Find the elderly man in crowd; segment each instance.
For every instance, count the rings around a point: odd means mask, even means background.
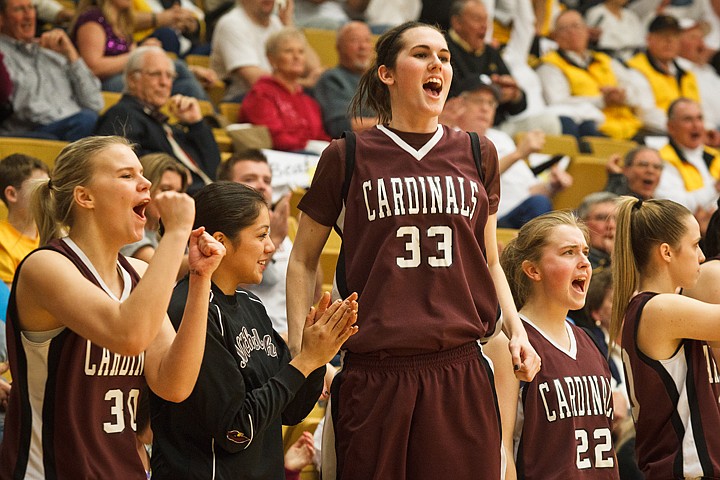
[[[356,21],[345,24],[337,33],[336,47],[339,57],[339,65],[323,73],[314,90],[314,95],[321,107],[324,127],[328,134],[334,138],[339,138],[343,131],[350,130],[357,131],[377,124],[377,118],[374,114],[364,112],[363,116],[355,118],[349,115],[348,108],[357,89],[361,76],[369,66],[373,55],[373,46],[370,28],[365,23]]]
[[[629,139],[635,136],[642,127],[642,122],[634,113],[633,95],[624,88],[629,73],[621,64],[604,53],[594,52],[588,49],[590,36],[589,29],[579,12],[575,10],[566,10],[559,15],[555,21],[553,36],[558,45],[558,49],[542,57],[543,64],[537,69],[542,82],[545,99],[551,105],[567,105],[590,104],[600,120],[596,122],[597,129],[605,135],[619,139]]]
[[[103,103],[99,80],[95,77],[81,58],[64,30],[56,29],[44,33],[36,40],[36,10],[30,0],[0,0],[0,51],[4,57],[4,62],[14,87],[11,100],[14,113],[0,125],[0,135],[44,138],[69,141],[80,139],[91,134]]]
[[[607,185],[604,190],[619,195],[630,195],[645,200],[654,198],[656,189],[659,183],[664,163],[657,150],[649,147],[642,146],[629,151],[626,155],[623,163],[619,155],[614,155],[608,160],[607,168],[609,176]]]
[[[695,214],[702,229],[706,224],[715,208],[720,190],[720,151],[705,145],[705,133],[703,113],[700,106],[696,101],[685,98],[676,99],[670,106],[667,115],[667,127],[670,143],[659,150],[660,154],[665,162],[664,167],[656,193],[657,198],[667,198],[682,204]]]
[[[98,135],[123,135],[139,146],[137,153],[141,156],[148,153],[164,152],[173,156],[192,173],[192,183],[188,189],[190,194],[213,180],[220,161],[220,154],[210,126],[203,119],[197,99],[180,95],[170,96],[175,72],[173,63],[161,48],[152,46],[136,48],[131,54],[125,69],[126,90],[120,101],[106,112],[99,120],[96,131]],[[167,116],[159,110],[168,103],[170,113],[179,120],[179,125],[170,125]]]

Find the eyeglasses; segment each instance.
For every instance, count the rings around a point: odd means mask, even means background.
[[[462,97],[466,103],[479,107],[497,108],[498,102],[491,98],[474,97],[466,95],[463,95]]]
[[[661,163],[653,163],[646,161],[638,161],[634,163],[630,166],[642,168],[644,169],[649,168],[656,171],[662,171],[664,167],[665,166]]]
[[[615,219],[615,215],[611,213],[600,213],[592,215],[591,215],[587,217],[586,221],[606,222],[610,220],[614,220]]]
[[[166,78],[171,80],[175,80],[177,78],[177,74],[174,72],[158,70],[150,70],[152,71],[144,70],[136,71],[151,78],[156,80],[162,78]]]
[[[13,13],[25,13],[34,12],[35,10],[35,6],[33,5],[19,5],[11,8],[10,7],[10,12]]]

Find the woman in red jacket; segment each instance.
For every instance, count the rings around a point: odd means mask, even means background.
[[[268,126],[271,135],[274,149],[289,151],[307,150],[308,141],[313,140],[329,141],[330,138],[323,128],[320,108],[316,101],[304,92],[299,82],[305,72],[305,54],[307,43],[302,32],[293,28],[286,28],[269,37],[266,44],[266,53],[273,71],[270,76],[262,77],[256,82],[243,100],[239,121]]]

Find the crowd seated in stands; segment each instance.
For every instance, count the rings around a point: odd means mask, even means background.
[[[212,42],[211,65],[228,84],[225,101],[240,101],[250,88],[258,79],[271,73],[271,66],[265,51],[265,45],[269,36],[286,26],[292,26],[292,0],[288,1],[285,7],[274,13],[275,0],[238,0],[238,4],[218,21],[214,31]],[[306,58],[305,71],[300,83],[305,87],[313,87],[322,72],[317,54],[310,49]]]
[[[80,54],[93,72],[102,82],[102,89],[106,91],[121,92],[124,87],[123,71],[128,60],[129,53],[135,46],[132,34],[135,28],[131,6],[127,2],[120,0],[82,0],[78,9],[79,14],[72,27],[72,36]],[[201,99],[208,99],[205,90],[182,60],[175,60],[175,69],[178,78],[173,85],[173,93],[186,95]],[[158,39],[153,38],[144,40],[145,45],[162,45]]]
[[[30,0],[7,0],[0,3],[0,51],[4,56],[4,62],[13,85],[12,101],[13,113],[0,127],[0,135],[26,136],[73,141],[91,134],[103,103],[99,82],[79,55],[67,34],[63,30],[55,29],[44,33],[36,40],[36,16],[35,9]]]
[[[211,128],[203,118],[197,98],[179,95],[171,96],[171,89],[175,75],[174,64],[160,47],[149,46],[136,48],[130,55],[125,70],[126,92],[118,103],[105,112],[98,122],[95,134],[101,135],[122,135],[134,142],[139,155],[162,152],[170,154],[192,172],[192,181],[188,191],[192,193],[212,181],[221,157]],[[181,125],[169,125],[167,116],[159,110],[169,102],[170,111],[179,121]]]
[[[289,151],[301,151],[309,149],[308,142],[314,140],[329,141],[330,137],[324,132],[320,108],[316,101],[304,92],[300,83],[305,69],[305,53],[307,49],[307,43],[301,31],[287,27],[270,36],[266,44],[266,53],[272,68],[272,75],[262,77],[253,85],[243,101],[240,117],[240,121],[266,126],[270,131],[274,149]]]
[[[545,98],[549,105],[561,104],[582,107],[587,111],[585,135],[592,136],[603,135],[620,139],[629,139],[635,136],[642,127],[642,121],[634,114],[636,96],[624,86],[628,75],[627,69],[618,61],[603,53],[589,50],[589,30],[580,13],[574,10],[566,10],[557,17],[552,35],[558,45],[558,49],[542,57],[542,64],[537,70],[542,81]]]
[[[545,134],[538,130],[528,132],[517,147],[509,135],[492,127],[494,114],[500,100],[500,93],[496,86],[490,83],[484,83],[480,78],[468,77],[459,84],[461,94],[447,102],[441,120],[466,131],[474,131],[489,138],[496,147],[499,160],[501,195],[498,210],[498,227],[518,229],[533,218],[552,210],[552,197],[572,184],[572,177],[554,165],[544,180],[538,179],[526,162],[530,153],[535,153],[543,148]]]
[[[447,34],[446,38],[451,55],[451,63],[453,67],[453,79],[450,95],[457,95],[460,82],[472,76],[485,76],[499,87],[501,94],[494,125],[511,135],[534,128],[538,128],[550,134],[558,134],[562,130],[559,118],[555,115],[544,113],[522,118],[513,117],[525,111],[527,107],[526,95],[512,76],[499,51],[486,41],[489,20],[487,8],[481,0],[456,0],[451,4],[450,17],[451,27]]]

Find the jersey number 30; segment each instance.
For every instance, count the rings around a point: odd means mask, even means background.
[[[111,422],[103,422],[103,430],[107,433],[120,433],[126,428],[125,417],[125,405],[129,416],[129,421],[131,429],[136,431],[136,413],[139,393],[139,389],[131,389],[128,394],[125,400],[123,391],[119,389],[111,389],[106,392],[105,396],[105,400],[111,402],[110,409],[110,413],[114,420]]]
[[[452,264],[453,258],[452,252],[453,242],[453,232],[451,228],[447,226],[432,226],[427,229],[426,234],[428,238],[433,238],[438,237],[437,246],[437,255],[431,255],[427,257],[427,262],[430,267],[448,267]],[[405,249],[408,255],[401,257],[396,257],[396,263],[401,268],[416,268],[422,263],[422,254],[420,246],[420,240],[421,232],[419,228],[415,226],[403,226],[398,228],[396,235],[397,238],[406,238]]]

